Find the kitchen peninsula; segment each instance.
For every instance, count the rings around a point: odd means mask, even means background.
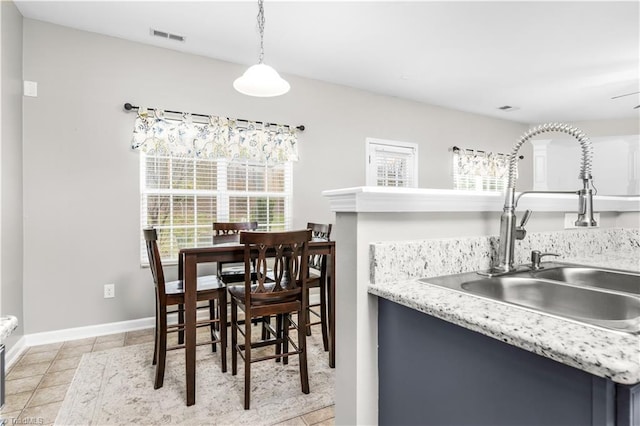
[[[426,300],[434,305],[445,298],[447,290],[417,282],[418,278],[465,272],[486,268],[490,260],[490,250],[498,231],[498,220],[502,206],[502,196],[498,193],[480,193],[426,189],[399,189],[360,187],[325,192],[336,215],[335,238],[344,249],[337,262],[338,279],[343,283],[352,283],[337,289],[337,320],[341,325],[337,333],[336,422],[340,424],[351,423],[377,424],[380,405],[380,421],[384,421],[385,399],[385,365],[380,365],[380,384],[378,380],[378,343],[383,351],[385,342],[379,341],[378,314],[389,306],[410,311],[432,321],[441,321],[435,309],[429,311],[418,306]],[[638,227],[640,201],[639,197],[611,197],[599,196],[594,199],[595,210],[600,213],[601,228],[586,230],[563,230],[565,212],[575,212],[577,202],[575,197],[560,195],[535,195],[522,200],[520,208],[533,210],[534,214],[527,228],[531,236],[516,244],[516,263],[526,263],[531,249],[560,251],[580,247],[577,252],[560,254],[580,257],[597,254],[604,260],[614,252],[607,245],[623,241],[610,233],[621,229],[630,236],[627,248],[637,248],[637,231],[626,229]],[[468,298],[469,310],[509,332],[505,318],[515,321],[523,317],[507,310],[505,305],[486,307],[472,304],[487,302],[472,296],[456,294],[458,301]],[[472,321],[451,321],[465,311],[459,305],[449,305],[449,317],[441,314],[447,325],[481,338],[504,339],[473,327]],[[543,349],[554,342],[542,342],[538,353],[525,343],[520,347],[530,355],[565,363],[570,357],[554,357],[555,351]],[[639,367],[633,358],[634,352],[628,352],[628,359],[622,359],[617,372],[633,381]],[[596,358],[601,353],[586,342],[584,346],[575,346],[573,341],[559,339],[569,351],[584,352]],[[548,316],[527,311],[526,325],[538,324],[541,331],[548,330]],[[637,337],[620,334],[620,338],[608,347],[622,343],[637,351]],[[415,395],[423,406],[430,404],[426,393]],[[513,349],[518,336],[517,335],[502,345]],[[449,377],[449,385],[456,377],[443,371],[440,380]],[[412,366],[416,373],[426,370],[423,363]],[[573,236],[585,244],[576,244],[563,236]],[[564,329],[570,330],[574,323],[564,320]],[[527,334],[526,328],[520,327],[520,335]],[[535,315],[541,320],[537,323],[530,321]],[[607,412],[597,414],[605,419]],[[412,348],[399,346],[404,351]],[[597,358],[594,364],[604,361]]]

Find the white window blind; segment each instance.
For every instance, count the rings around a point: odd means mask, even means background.
[[[258,221],[260,230],[289,230],[291,221],[292,167],[290,162],[276,165],[257,164],[246,161],[231,161],[224,159],[213,159],[181,158],[141,153],[141,228],[152,226],[158,230],[158,243],[163,261],[176,261],[179,250],[187,247],[210,246],[212,241],[212,223],[217,221],[224,222]],[[141,258],[142,264],[149,264],[142,231],[140,235]]]
[[[418,177],[417,144],[367,138],[367,185],[374,186],[407,187],[417,187]]]

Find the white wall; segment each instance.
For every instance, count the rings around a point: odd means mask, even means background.
[[[640,140],[640,120],[635,118],[586,121],[569,123],[585,133],[593,145],[593,157],[592,172],[594,184],[601,195],[637,195],[640,166],[639,154]],[[545,133],[529,141],[535,147],[533,174],[533,190],[574,190],[580,187],[581,183],[578,179],[580,167],[581,148],[575,139],[561,133]]]
[[[135,115],[122,111],[124,101],[147,106],[293,124],[303,124],[308,128],[300,137],[300,161],[294,165],[294,227],[304,226],[307,221],[326,222],[335,220],[321,191],[365,184],[365,140],[366,136],[420,143],[420,183],[422,187],[451,188],[449,148],[454,145],[507,152],[527,126],[360,91],[351,88],[286,75],[292,86],[291,93],[276,99],[255,99],[235,93],[230,84],[246,67],[26,19],[24,23],[24,79],[38,82],[39,97],[24,99],[24,238],[25,266],[24,270],[25,332],[30,333],[153,316],[153,296],[150,272],[139,267],[139,156],[128,148]],[[530,157],[522,162],[522,188],[530,186]],[[102,299],[102,285],[116,282],[116,299]],[[56,300],[56,315],[50,315],[50,300]]]
[[[18,328],[5,342],[9,349],[19,339],[24,332],[23,299],[23,242],[22,141],[22,56],[23,50],[22,41],[23,21],[20,13],[11,1],[0,1],[0,96],[1,100],[0,113],[0,234],[1,238],[0,251],[0,314],[17,316],[19,323]]]
[[[640,133],[631,135],[616,135],[601,137],[590,137],[593,149],[592,176],[599,195],[640,195]],[[535,162],[541,165],[534,167],[534,182],[533,189],[538,190],[578,190],[582,185],[579,179],[581,149],[576,140],[561,136],[557,138],[530,141],[535,148]]]

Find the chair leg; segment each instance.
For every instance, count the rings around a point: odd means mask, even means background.
[[[218,304],[219,323],[219,331],[220,341],[221,357],[222,371],[224,374],[227,370],[227,304],[226,289],[222,289],[220,295]]]
[[[299,355],[300,373],[302,392],[306,394],[310,392],[309,386],[309,382],[307,364],[306,336],[304,327],[298,327],[298,345],[301,352]],[[298,316],[303,315],[303,310],[298,311]]]
[[[232,296],[231,301],[231,323],[232,353],[232,375],[236,376],[237,372],[237,342],[238,328],[237,309],[237,305],[235,301]]]
[[[261,321],[262,327],[261,336],[262,340],[267,340],[269,337],[268,333],[269,334],[267,329],[266,324],[270,322],[271,317],[269,316],[263,316]]]
[[[244,352],[245,350],[244,369],[245,378],[244,383],[245,388],[244,391],[244,409],[247,410],[250,408],[250,397],[251,361],[251,329],[250,312],[247,306],[247,310],[245,312],[245,345]]]
[[[154,389],[162,388],[163,384],[164,374],[166,361],[167,341],[167,316],[166,309],[159,309],[158,326],[158,351]]]
[[[276,336],[277,342],[275,348],[275,354],[280,356],[282,350],[283,328],[283,316],[287,314],[276,314]],[[281,358],[279,357],[275,359],[276,362],[280,362]]]
[[[179,304],[178,307],[178,321],[179,323],[184,325],[185,324],[184,311],[184,304]],[[180,344],[184,344],[184,327],[178,330],[178,343]]]
[[[209,319],[212,320],[216,319],[216,305],[215,300],[209,300]],[[211,340],[215,340],[216,334],[216,330],[215,323],[212,322],[210,325],[210,334]],[[216,343],[212,343],[212,352],[216,352]]]
[[[291,318],[290,318],[289,314],[283,314],[283,328],[282,326],[283,334],[282,345],[283,348],[281,353],[285,354],[289,352],[289,343],[288,338]],[[283,364],[286,365],[288,364],[288,356],[283,356]],[[300,321],[299,321],[298,329],[303,331],[304,335],[304,327],[300,327]]]
[[[309,320],[304,325],[306,332],[307,337],[312,335],[312,334],[310,322],[311,315],[310,314],[309,299],[310,293],[309,295],[310,290],[307,288],[306,296],[307,300],[307,317]],[[298,324],[302,324],[299,317],[298,320]]]
[[[323,283],[321,283],[320,288],[320,308],[321,328],[323,343],[324,352],[328,351],[328,326],[327,328],[328,320],[327,295],[326,285]],[[311,328],[309,325],[309,329]],[[309,320],[309,313],[308,318]]]
[[[158,300],[156,295],[155,316],[156,314],[155,319],[156,319],[155,323],[154,336],[154,349],[153,354],[152,365],[156,365],[158,360],[158,348],[159,330],[159,326],[158,321],[159,317],[158,306]]]

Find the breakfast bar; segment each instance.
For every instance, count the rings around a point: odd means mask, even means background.
[[[609,331],[449,290],[418,281],[423,278],[477,271],[488,268],[494,255],[502,202],[501,194],[424,189],[398,190],[359,187],[325,192],[336,212],[335,240],[340,242],[343,255],[336,261],[339,280],[357,284],[337,288],[337,316],[343,325],[337,332],[337,345],[348,350],[338,352],[336,383],[336,423],[385,423],[385,412],[399,422],[403,417],[388,409],[394,402],[388,397],[397,391],[386,379],[390,376],[402,377],[394,367],[411,369],[413,377],[422,379],[420,388],[412,388],[416,403],[421,408],[438,404],[437,399],[429,399],[429,389],[444,389],[456,383],[456,370],[440,370],[439,378],[421,376],[421,372],[427,372],[433,350],[418,346],[419,332],[427,326],[415,317],[482,338],[545,360],[604,380],[598,388],[589,389],[589,393],[611,395],[610,382],[630,386],[639,380],[637,335]],[[521,208],[534,210],[533,217],[527,227],[528,237],[516,243],[515,259],[517,264],[528,263],[532,249],[562,254],[558,261],[578,263],[600,260],[610,268],[615,267],[611,260],[618,254],[619,268],[629,269],[638,258],[638,216],[640,201],[638,197],[594,197],[594,204],[600,216],[600,229],[564,229],[564,213],[576,210],[574,197],[536,195],[522,200]],[[470,398],[460,392],[448,396],[461,411]],[[467,355],[472,356],[483,349],[468,339]],[[410,318],[392,315],[388,307],[408,313]],[[603,408],[596,417],[606,418],[611,415]],[[400,353],[413,352],[414,358],[403,358]],[[492,388],[485,388],[479,395],[492,393]],[[405,332],[400,341],[390,339],[400,336],[399,330]],[[395,320],[399,329],[387,328]],[[530,395],[526,389],[520,389],[522,395]],[[395,355],[388,359],[389,347]],[[619,389],[631,392],[631,387]],[[495,365],[501,365],[499,356]]]
[[[380,424],[395,422],[408,423],[420,419],[428,424],[518,424],[528,421],[537,424],[637,425],[638,417],[632,410],[640,400],[640,340],[638,335],[611,330],[545,314],[430,284],[428,279],[373,283],[368,290],[379,297],[379,326]],[[593,266],[631,268],[639,272],[640,249],[631,245],[622,250],[601,256],[597,255],[563,259]],[[640,240],[638,232],[619,230],[615,234],[636,243]],[[412,337],[411,345],[402,344]]]

